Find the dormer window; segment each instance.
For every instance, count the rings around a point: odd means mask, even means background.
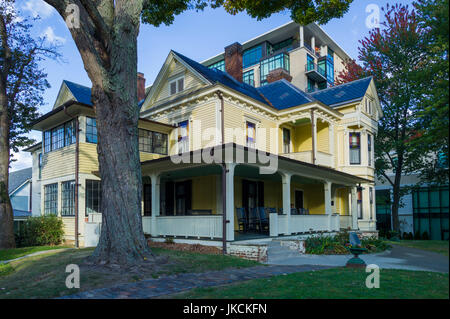
[[[174,80],[169,83],[170,91],[170,95],[173,95],[180,92],[184,90],[184,77],[181,77]]]

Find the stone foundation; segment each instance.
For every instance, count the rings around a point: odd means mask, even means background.
[[[229,255],[238,257],[250,260],[254,260],[260,262],[266,262],[268,257],[267,250],[267,245],[263,244],[230,244],[227,248],[227,254]]]

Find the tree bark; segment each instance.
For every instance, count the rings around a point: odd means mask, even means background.
[[[13,222],[13,212],[8,190],[9,180],[9,161],[10,157],[9,142],[9,119],[7,106],[8,106],[6,95],[3,89],[2,85],[0,85],[1,92],[0,93],[0,249],[15,248],[15,242]]]
[[[7,77],[10,67],[10,63],[11,53],[8,44],[8,37],[6,23],[2,16],[0,19],[0,41],[3,48],[3,55],[1,59],[3,63],[0,75],[0,249],[13,248],[15,247],[15,243],[13,221],[13,212],[8,190],[9,180],[9,173],[10,151],[9,136],[10,124],[8,108],[7,87]]]
[[[95,3],[84,0],[45,0],[58,11],[63,18],[67,18],[66,6],[69,2],[77,5],[80,9],[80,28],[69,29],[81,55],[87,73],[92,83],[92,102],[96,111],[98,140],[97,148],[102,190],[102,228],[99,242],[90,260],[97,264],[111,264],[132,265],[154,258],[143,233],[141,212],[142,180],[138,144],[138,129],[139,111],[137,97],[137,37],[139,32],[140,16],[142,9],[142,0],[127,1],[123,0],[112,1],[106,0]]]

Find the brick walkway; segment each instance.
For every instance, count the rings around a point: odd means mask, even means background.
[[[156,279],[143,280],[139,282],[124,284],[108,288],[103,288],[79,293],[62,297],[62,299],[127,299],[137,299],[150,298],[177,293],[191,289],[201,287],[217,286],[242,281],[279,275],[332,268],[327,266],[304,265],[298,266],[282,266],[273,265],[269,266],[260,266],[236,269],[227,269],[220,271],[212,271],[201,273],[190,273],[167,276]]]

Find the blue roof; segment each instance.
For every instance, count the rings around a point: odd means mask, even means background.
[[[10,195],[13,191],[14,191],[26,181],[32,178],[32,168],[30,167],[31,168],[27,168],[9,173],[9,178],[8,191]]]
[[[174,51],[172,51],[173,53],[185,62],[196,71],[213,84],[216,83],[220,83],[232,89],[248,96],[254,99],[267,105],[270,105],[266,99],[260,94],[256,88],[250,85],[238,81],[225,72],[217,69],[212,69],[201,64],[185,56]]]
[[[286,80],[282,79],[260,87],[256,89],[267,98],[276,109],[280,110],[304,104],[314,101],[314,99],[308,94],[302,91]]]
[[[349,101],[361,99],[365,94],[372,79],[372,77],[369,77],[350,82],[332,87],[314,92],[310,94],[312,97],[329,106],[334,106],[334,105]]]
[[[75,83],[65,80],[63,80],[63,81],[71,92],[77,101],[84,104],[93,106],[92,105],[91,98],[91,88]]]

